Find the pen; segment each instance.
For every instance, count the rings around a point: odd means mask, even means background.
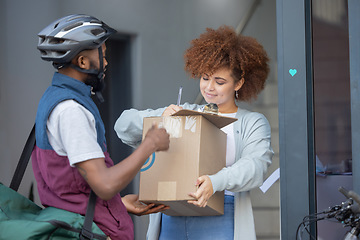
[[[179,106],[181,101],[182,91],[182,85],[179,89],[178,97],[177,104]]]

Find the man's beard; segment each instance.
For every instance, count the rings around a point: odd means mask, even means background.
[[[104,79],[98,79],[98,74],[87,74],[87,78],[85,80],[85,84],[92,86],[92,92],[96,92],[101,91],[103,90],[105,86]],[[97,69],[93,63],[91,61],[90,64],[90,69]]]

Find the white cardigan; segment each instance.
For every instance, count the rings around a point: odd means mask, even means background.
[[[234,134],[236,150],[235,157],[235,162],[232,166],[224,168],[217,173],[209,176],[213,185],[214,191],[220,191],[227,190],[235,192],[234,213],[234,240],[242,239],[251,240],[256,239],[254,222],[249,190],[261,186],[268,167],[271,164],[273,153],[271,146],[271,131],[270,126],[267,120],[262,114],[238,108],[236,115],[237,120],[234,124]],[[149,109],[141,111],[134,109],[124,111],[115,123],[115,130],[119,138],[126,144],[135,148],[141,143],[142,137],[143,117],[160,116],[166,108],[160,108],[155,110]],[[160,233],[161,213],[150,214],[150,221],[147,236],[147,240],[157,240]],[[185,103],[182,108],[196,110],[203,106]]]

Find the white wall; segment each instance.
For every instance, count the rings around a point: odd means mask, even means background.
[[[134,107],[140,109],[163,106],[176,102],[179,85],[184,87],[182,101],[193,102],[198,94],[198,82],[188,78],[183,69],[183,52],[189,45],[189,41],[205,31],[206,27],[216,28],[224,24],[236,27],[253,2],[252,0],[119,0],[105,0],[101,1],[91,0],[64,0],[60,1],[52,0],[34,0],[30,1],[22,0],[13,1],[9,0],[0,0],[0,23],[2,53],[0,57],[0,150],[2,157],[0,164],[0,182],[9,185],[23,146],[35,119],[36,108],[41,95],[50,83],[53,71],[51,64],[41,60],[37,48],[37,33],[55,19],[68,14],[77,13],[84,13],[96,16],[120,32],[134,34],[133,95]],[[244,33],[256,37],[265,47],[272,61],[276,61],[276,43],[275,0],[262,0],[246,28]],[[19,192],[27,196],[30,183],[34,178],[29,167]],[[146,228],[146,218],[136,218],[142,228]],[[272,74],[270,82],[274,82],[275,75],[274,70],[275,62],[272,62]],[[142,233],[137,233],[138,239],[142,239]]]

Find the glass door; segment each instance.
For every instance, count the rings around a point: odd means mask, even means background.
[[[317,212],[328,209],[331,206],[340,205],[346,198],[337,190],[341,186],[350,190],[353,188],[352,183],[352,154],[351,131],[351,107],[350,86],[349,53],[348,10],[347,0],[312,0],[312,40],[314,107],[314,118],[315,122],[314,129],[315,142],[316,174]],[[349,229],[343,227],[342,224],[336,221],[326,221],[322,220],[317,222],[317,231],[319,239],[341,239]]]
[[[294,239],[304,218],[326,209],[332,206],[341,204],[346,198],[337,189],[341,186],[360,194],[360,36],[360,0],[277,0],[277,36],[279,111],[280,174],[281,212],[281,234],[283,239]],[[341,223],[332,218],[333,222],[326,221],[310,222],[307,227],[311,236],[304,230],[303,239],[341,239],[349,228],[344,228]]]

